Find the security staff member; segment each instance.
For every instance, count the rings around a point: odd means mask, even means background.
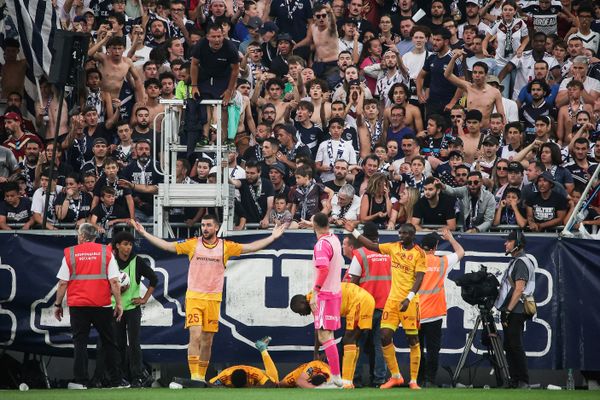
[[[524,314],[523,297],[533,295],[535,288],[535,270],[538,266],[535,258],[526,254],[524,250],[526,241],[523,231],[517,230],[510,232],[505,241],[505,253],[513,257],[502,277],[500,285],[499,295],[495,303],[496,308],[501,311],[501,320],[504,331],[504,345],[512,386],[519,388],[527,388],[529,383],[527,363],[522,339],[525,321],[528,317]]]
[[[344,241],[343,251],[346,257],[351,259],[351,263],[344,281],[349,281],[360,286],[371,294],[375,300],[375,310],[373,316],[373,323],[371,331],[366,335],[362,335],[359,342],[359,347],[364,348],[369,355],[371,385],[378,386],[384,383],[387,377],[387,369],[383,355],[380,329],[382,314],[391,286],[391,259],[389,255],[383,255],[361,246],[353,236],[347,236]],[[378,242],[378,233],[377,226],[372,222],[366,222],[363,227],[363,235],[374,242]]]
[[[119,322],[123,312],[121,301],[118,266],[111,252],[111,248],[94,242],[98,234],[97,228],[93,224],[83,223],[78,230],[78,245],[66,248],[60,269],[57,275],[59,280],[56,298],[54,306],[56,319],[61,321],[63,316],[63,299],[68,293],[67,304],[69,308],[74,345],[74,381],[68,384],[68,389],[85,389],[88,381],[88,367],[87,344],[92,323],[102,339],[106,354],[111,387],[129,387],[128,383],[121,380],[118,370],[118,355],[112,323],[113,315]],[[111,305],[111,292],[115,299],[114,314]]]
[[[136,255],[133,249],[134,243],[134,236],[130,232],[120,231],[114,237],[112,243],[115,257],[120,271],[127,273],[130,279],[130,284],[126,287],[121,287],[122,293],[123,317],[116,325],[116,339],[119,352],[122,356],[121,363],[121,371],[125,376],[129,375],[131,387],[141,387],[143,374],[142,353],[140,342],[140,332],[142,312],[140,306],[147,303],[154,291],[158,283],[158,277],[147,261],[143,258]],[[141,277],[148,279],[147,291],[141,297]],[[113,298],[113,305],[117,302]]]
[[[426,259],[427,271],[419,290],[420,302],[420,312],[421,324],[419,332],[419,339],[421,346],[422,360],[419,372],[419,383],[427,387],[434,387],[437,373],[442,334],[442,323],[447,311],[444,282],[450,270],[463,258],[465,253],[463,248],[454,238],[448,229],[441,229],[441,236],[435,232],[426,235],[422,241],[421,246],[426,253]],[[435,256],[440,239],[448,240],[454,252],[443,256]],[[427,356],[425,357],[425,347]]]

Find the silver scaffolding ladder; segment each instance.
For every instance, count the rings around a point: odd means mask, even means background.
[[[227,177],[229,176],[227,159],[228,153],[228,146],[222,145],[222,100],[202,100],[201,105],[212,106],[216,112],[217,130],[216,145],[204,146],[196,146],[195,152],[216,152],[215,163],[217,170],[217,183],[191,184],[176,183],[176,163],[179,153],[186,152],[188,147],[179,143],[179,128],[180,112],[183,108],[184,100],[161,99],[159,103],[165,105],[165,110],[157,115],[153,122],[154,133],[153,159],[158,160],[157,154],[161,154],[162,158],[159,163],[154,163],[155,171],[164,178],[162,183],[158,184],[158,192],[154,197],[154,234],[159,237],[175,237],[168,220],[167,208],[174,207],[190,207],[194,208],[207,207],[223,207],[223,218],[221,229],[233,230],[234,189],[228,182]],[[162,115],[164,116],[161,124],[162,130],[159,141],[157,140],[156,127],[158,118]]]

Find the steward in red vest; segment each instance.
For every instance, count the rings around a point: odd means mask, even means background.
[[[387,369],[383,355],[381,342],[380,327],[382,314],[391,286],[391,259],[389,255],[383,255],[361,246],[353,236],[347,235],[343,242],[343,254],[352,261],[343,280],[347,282],[351,282],[358,285],[369,292],[375,298],[375,310],[373,316],[372,330],[366,335],[361,335],[359,342],[359,347],[365,350],[369,354],[370,374],[372,380],[371,385],[380,385],[386,382],[387,374]],[[376,225],[370,221],[363,225],[363,235],[374,242],[378,242],[378,230]]]
[[[427,235],[423,238],[421,246],[426,252],[427,271],[418,293],[420,298],[420,323],[419,338],[422,354],[418,380],[421,386],[430,387],[435,386],[435,382],[441,345],[443,319],[447,312],[444,284],[446,278],[451,267],[462,259],[464,255],[464,249],[453,237],[449,229],[442,229],[442,236],[434,232]],[[442,238],[448,241],[455,252],[442,256],[436,256],[437,245]],[[425,357],[425,348],[428,357]]]
[[[61,267],[57,275],[58,282],[56,301],[54,305],[56,318],[61,322],[63,315],[63,301],[66,293],[74,344],[74,381],[68,384],[68,389],[85,389],[88,382],[88,366],[87,347],[91,325],[95,327],[101,338],[106,357],[106,363],[110,379],[110,387],[129,387],[129,383],[122,380],[118,369],[119,359],[113,328],[113,309],[111,305],[111,293],[114,297],[116,302],[114,316],[119,321],[123,312],[121,302],[118,266],[112,254],[110,246],[94,243],[98,232],[96,226],[84,222],[78,230],[78,245],[65,249]]]

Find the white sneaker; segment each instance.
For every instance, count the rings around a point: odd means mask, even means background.
[[[315,389],[343,389],[343,387],[342,386],[338,386],[337,384],[330,380],[329,382],[324,383],[319,386],[315,387]]]
[[[174,382],[170,382],[169,387],[169,389],[183,389],[183,385],[179,384],[181,383]]]
[[[332,376],[330,381],[340,388],[342,388],[344,384],[343,381],[339,375],[335,376]]]
[[[84,390],[88,388],[85,385],[77,383],[71,382],[69,382],[67,388],[67,389],[72,390]]]

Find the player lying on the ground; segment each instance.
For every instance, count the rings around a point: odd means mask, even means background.
[[[292,388],[296,387],[305,388],[315,388],[328,381],[331,375],[329,366],[321,360],[315,360],[301,365],[286,375],[282,381],[278,383],[278,372],[267,350],[271,337],[267,337],[255,342],[255,346],[261,353],[265,367],[265,371],[255,367],[242,365],[237,366],[233,366],[224,370],[218,375],[210,380],[208,384],[200,385],[198,381],[182,378],[175,378],[173,382],[181,387],[193,388],[206,387],[233,387],[237,388],[250,387],[272,388],[273,387]]]
[[[356,344],[363,330],[371,330],[375,304],[374,298],[369,292],[355,284],[342,281],[341,285],[342,301],[341,305],[340,316],[346,318],[346,330],[343,338],[344,352],[342,366],[342,379],[344,384],[344,388],[353,388],[353,379],[359,355],[359,349]],[[291,298],[290,308],[296,313],[302,315],[307,315],[311,314],[310,299],[312,296],[312,292],[306,295],[296,295]]]
[[[272,338],[266,337],[254,343],[256,347],[261,353],[265,369],[264,371],[255,367],[243,365],[233,366],[226,369],[210,380],[208,386],[211,387],[233,387],[237,388],[250,387],[262,387],[260,388],[276,387],[279,380],[278,372],[267,350],[268,344]]]
[[[324,362],[320,360],[315,360],[301,365],[292,371],[281,380],[278,385],[281,388],[292,388],[296,387],[309,389],[318,387],[329,380],[331,373],[328,365]]]

